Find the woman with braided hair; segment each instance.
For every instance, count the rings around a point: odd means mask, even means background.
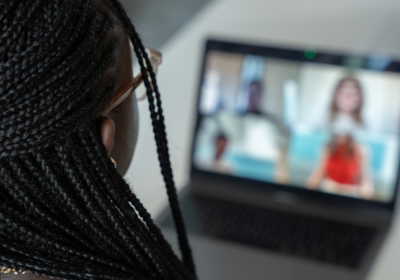
[[[44,279],[48,277],[62,279],[165,279],[178,280],[195,279],[195,270],[179,208],[169,158],[161,101],[153,69],[158,63],[150,58],[118,0],[0,0],[0,272],[0,279]],[[176,256],[144,208],[123,179],[133,153],[137,131],[137,109],[135,96],[130,94],[140,81],[145,83],[160,164],[176,225],[182,257],[182,261]],[[131,43],[141,68],[141,74],[136,78],[132,78]]]

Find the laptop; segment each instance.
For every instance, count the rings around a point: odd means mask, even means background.
[[[400,63],[382,54],[355,55],[323,52],[312,47],[294,49],[208,40],[205,49],[199,86],[196,124],[193,135],[190,184],[180,193],[180,201],[200,279],[214,280],[219,279],[298,279],[342,279],[365,279],[390,228],[393,216],[399,178],[400,82]],[[173,221],[169,210],[164,210],[157,220],[167,238],[176,246]]]

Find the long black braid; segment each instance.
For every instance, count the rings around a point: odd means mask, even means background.
[[[64,279],[195,279],[195,269],[180,211],[169,158],[168,147],[160,96],[153,70],[139,37],[119,2],[114,0],[0,0],[0,237],[0,265],[41,275]],[[115,85],[119,73],[116,55],[121,34],[115,31],[122,27],[133,43],[147,90],[150,111],[160,163],[177,229],[183,262],[179,260],[143,206],[114,167],[100,138],[97,122],[93,120],[116,91]]]
[[[120,15],[124,22],[134,46],[135,51],[138,57],[143,57],[146,64],[145,66],[142,59],[139,59],[139,63],[144,77],[144,81],[147,89],[147,94],[149,101],[149,106],[157,148],[162,174],[165,182],[170,203],[177,230],[180,248],[182,252],[183,261],[188,269],[193,273],[195,272],[194,262],[193,261],[191,252],[187,238],[182,216],[179,207],[177,195],[172,173],[171,165],[169,157],[168,145],[165,128],[164,119],[160,95],[156,81],[155,75],[148,57],[139,37],[130,21],[119,2],[116,0],[111,0],[117,7]],[[149,81],[148,73],[150,75],[151,83]],[[146,66],[149,70],[147,74]]]

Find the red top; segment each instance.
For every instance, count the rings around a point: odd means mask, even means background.
[[[358,183],[360,175],[360,165],[355,153],[347,154],[346,147],[345,143],[342,145],[338,145],[335,151],[328,156],[326,164],[325,172],[327,177],[336,182],[342,184],[354,185]]]

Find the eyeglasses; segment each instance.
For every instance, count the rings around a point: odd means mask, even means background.
[[[111,100],[109,101],[101,112],[96,118],[109,112],[120,104],[134,91],[135,91],[137,101],[147,99],[147,94],[146,89],[143,84],[143,80],[142,73],[139,73],[119,91],[115,94]],[[145,50],[149,58],[152,67],[155,74],[157,73],[158,68],[161,63],[162,59],[162,54],[158,51],[146,47]],[[132,43],[130,43],[131,58],[133,61],[134,53]]]

